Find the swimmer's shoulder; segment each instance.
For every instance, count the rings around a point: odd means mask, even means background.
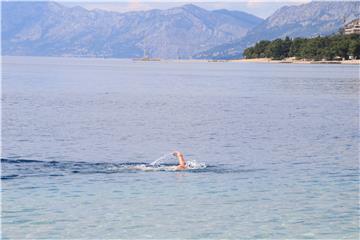
[[[188,168],[189,167],[185,166],[178,165],[177,167],[176,165],[176,170],[187,170]]]

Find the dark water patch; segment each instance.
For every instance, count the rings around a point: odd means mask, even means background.
[[[293,162],[290,164],[295,165],[300,165],[313,164],[310,162]]]
[[[334,178],[358,178],[360,175],[360,173],[350,173],[348,174],[344,174],[332,175],[329,177]]]
[[[264,168],[238,168],[240,167],[233,168],[230,166],[226,167],[220,168],[215,167],[212,169],[205,170],[204,172],[210,172],[220,174],[227,174],[232,173],[236,174],[237,173],[241,174],[252,173],[263,171],[264,171],[268,170]]]
[[[29,190],[40,189],[40,187],[32,186],[28,186],[30,187],[20,187],[17,189],[24,190]]]
[[[16,174],[12,174],[10,175],[5,175],[1,176],[1,180],[9,180],[17,178],[21,178],[22,177]]]
[[[13,163],[11,164],[18,163],[40,163],[45,161],[38,160],[34,160],[18,159],[9,159],[1,158],[1,163]]]
[[[60,176],[58,177],[63,176],[65,175],[61,174],[49,174],[50,177],[57,177]]]

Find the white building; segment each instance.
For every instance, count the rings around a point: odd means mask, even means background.
[[[352,21],[344,26],[344,33],[345,35],[352,34],[359,34],[360,36],[360,19],[356,19]]]

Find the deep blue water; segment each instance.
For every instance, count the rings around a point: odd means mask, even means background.
[[[192,62],[135,62],[124,60],[12,57],[4,57],[3,61],[2,92],[2,239],[47,238],[158,238],[224,238],[239,239],[270,238],[357,239],[359,235],[359,164],[358,160],[359,124],[359,67],[354,65],[306,65]],[[186,158],[207,165],[186,171],[172,171],[170,165],[176,162],[171,158],[159,167],[149,167],[148,163],[173,150],[182,150]]]

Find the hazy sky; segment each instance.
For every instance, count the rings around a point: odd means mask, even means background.
[[[178,1],[146,0],[138,1],[139,0],[123,1],[86,1],[79,0],[76,2],[63,0],[62,3],[68,6],[72,6],[79,5],[86,8],[90,10],[98,8],[99,9],[122,12],[131,11],[137,11],[155,9],[166,9],[183,5],[191,3],[199,6],[209,10],[220,9],[224,8],[231,10],[238,10],[247,12],[263,18],[265,18],[269,16],[279,8],[286,5],[296,5],[305,3],[310,1],[306,0],[301,0],[293,1],[289,0],[285,1],[279,1],[275,0],[269,1],[262,0],[262,1],[255,0],[241,1],[229,0],[221,1],[207,0],[203,1],[199,0],[188,1],[184,0]]]

